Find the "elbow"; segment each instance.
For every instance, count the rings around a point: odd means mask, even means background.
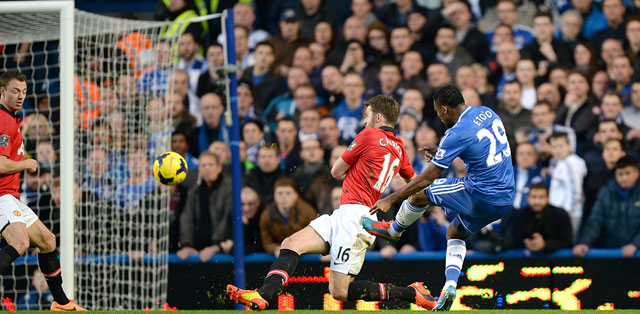
[[[342,176],[341,172],[340,174],[336,167],[333,167],[331,170],[331,174],[334,179],[338,179]]]

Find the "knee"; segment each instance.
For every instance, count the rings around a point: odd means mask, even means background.
[[[39,251],[42,253],[46,253],[53,252],[56,248],[56,239],[55,235],[51,232],[50,231],[43,236],[43,240],[40,247],[39,246]]]
[[[429,199],[428,198],[425,193],[419,192],[419,193],[412,195],[409,201],[413,206],[418,207],[425,207],[429,205],[430,205]]]
[[[30,245],[28,237],[23,238],[12,240],[9,244],[17,251],[19,255],[23,255],[26,252]]]
[[[343,302],[347,301],[348,297],[348,287],[337,287],[333,285],[330,285],[329,288],[331,296],[335,299]]]
[[[292,242],[291,237],[286,237],[282,242],[280,247],[282,248],[280,249],[290,249],[292,248],[293,240]]]

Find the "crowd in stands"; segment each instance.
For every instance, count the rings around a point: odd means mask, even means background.
[[[507,0],[449,0],[435,1],[413,0],[275,0],[251,4],[244,1],[223,3],[234,10],[234,28],[238,85],[237,105],[241,131],[240,160],[231,161],[230,132],[223,73],[224,57],[219,21],[186,24],[175,48],[162,41],[152,48],[156,62],[137,77],[123,74],[111,82],[117,92],[102,97],[100,117],[85,129],[91,142],[122,146],[120,137],[104,138],[98,135],[124,133],[123,121],[148,121],[147,134],[126,134],[128,141],[140,137],[126,155],[114,156],[98,149],[87,152],[87,169],[92,175],[82,186],[101,198],[115,200],[124,208],[135,208],[149,190],[158,188],[147,169],[154,155],[166,149],[160,140],[170,136],[170,149],[185,157],[190,170],[186,181],[171,190],[171,249],[182,259],[195,252],[205,262],[218,253],[230,253],[233,247],[231,227],[231,162],[241,162],[243,175],[242,206],[246,253],[265,252],[278,255],[281,240],[306,226],[317,215],[328,214],[340,206],[341,182],[332,177],[329,170],[362,128],[363,100],[378,94],[393,96],[401,106],[396,128],[417,174],[429,166],[416,149],[437,144],[446,131],[433,108],[433,93],[449,83],[460,88],[468,105],[491,107],[503,120],[514,166],[516,194],[512,212],[469,239],[469,249],[492,252],[514,249],[549,252],[572,247],[575,256],[584,256],[590,248],[618,248],[628,258],[640,247],[640,188],[638,162],[640,151],[640,0],[581,0],[559,1]],[[396,253],[444,250],[446,246],[447,211],[437,207],[410,228],[396,245],[377,240],[373,248],[389,259]],[[43,141],[51,132],[46,116],[29,117],[23,129],[28,150],[36,151],[37,158],[55,165],[54,141]],[[158,2],[157,20],[166,20],[201,11],[191,0],[173,0]],[[443,175],[450,177],[466,176],[465,164],[459,159]],[[121,182],[103,175],[106,169],[121,168],[131,179]],[[172,128],[157,124],[170,103]],[[26,199],[39,188],[27,175]],[[393,178],[386,194],[404,185],[403,179]],[[140,92],[161,95],[143,103],[138,102]],[[134,104],[132,112],[117,111],[123,103]],[[397,207],[378,218],[393,219]],[[172,61],[170,50],[176,48],[179,56]],[[40,139],[36,148],[32,135]]]

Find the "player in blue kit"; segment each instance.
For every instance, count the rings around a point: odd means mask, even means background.
[[[366,217],[362,217],[362,225],[369,233],[391,241],[397,241],[403,231],[416,221],[432,204],[442,207],[451,223],[447,231],[447,248],[445,273],[446,281],[437,305],[433,310],[449,310],[455,298],[457,282],[466,252],[465,239],[487,225],[499,219],[510,210],[514,199],[515,187],[510,148],[504,126],[499,116],[491,109],[483,106],[473,107],[466,105],[460,92],[455,86],[445,86],[436,92],[434,99],[434,107],[439,117],[448,128],[438,147],[426,147],[421,149],[430,163],[424,172],[411,180],[407,185],[388,196],[377,201],[371,209],[370,213],[387,212],[393,203],[405,199],[393,222],[378,222]],[[438,178],[443,171],[448,168],[456,157],[460,157],[465,163],[468,175],[462,178]]]

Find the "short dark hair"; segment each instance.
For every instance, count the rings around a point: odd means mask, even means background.
[[[530,185],[529,189],[530,191],[536,189],[541,189],[545,190],[548,195],[549,187],[544,183],[540,182],[538,183],[534,183]]]
[[[434,94],[433,98],[435,103],[440,106],[445,106],[453,108],[465,103],[464,99],[459,89],[452,85],[448,85],[441,88]]]
[[[214,47],[218,47],[224,51],[224,47],[219,43],[215,42],[210,43],[208,46],[207,46],[205,50],[205,55],[206,53],[209,49]]]
[[[201,158],[207,156],[212,157],[215,161],[217,165],[221,165],[221,163],[220,159],[217,155],[210,151],[206,150],[202,152],[201,152],[199,156],[199,158]]]
[[[553,109],[551,105],[548,101],[544,100],[540,100],[533,106],[536,107],[543,106],[547,107],[550,111],[553,111]]]
[[[600,127],[600,125],[607,123],[611,123],[615,124],[618,130],[621,131],[621,130],[620,126],[616,120],[612,119],[603,119],[605,120],[601,120],[598,124],[598,130]]]
[[[567,78],[572,75],[579,75],[584,78],[585,81],[587,81],[588,85],[590,81],[587,75],[583,72],[579,70],[575,69],[573,69],[566,71],[567,77]]]
[[[246,121],[243,125],[241,129],[243,130],[245,126],[249,124],[253,124],[257,126],[263,133],[264,131],[264,123],[259,120],[253,119],[252,120]]]
[[[630,156],[626,156],[619,159],[614,168],[614,171],[625,168],[631,166],[637,169],[638,169],[638,164],[637,160],[634,157]]]
[[[625,143],[623,140],[615,138],[610,138],[604,143],[602,144],[603,148],[609,144],[610,143],[615,142],[619,144],[623,152],[627,153],[627,148]]]
[[[9,70],[0,75],[0,88],[4,88],[6,89],[10,81],[14,79],[19,81],[22,82],[26,82],[26,79],[27,80],[25,75],[17,71],[13,70]]]
[[[553,24],[553,19],[551,15],[548,11],[539,11],[535,13],[534,18],[535,19],[539,17],[544,17],[548,18]]]
[[[375,114],[379,113],[382,114],[386,121],[391,125],[395,125],[399,116],[399,111],[400,111],[398,102],[392,97],[384,95],[378,95],[370,98],[365,101],[364,104],[365,107],[371,107],[371,111]]]
[[[522,89],[522,84],[516,79],[512,79],[514,80],[506,81],[504,84],[504,86],[514,84],[518,85],[518,87],[519,87],[521,91]]]
[[[270,48],[272,53],[275,53],[275,49],[272,43],[268,41],[265,40],[260,42],[255,45],[254,51],[258,49],[257,48],[261,46],[265,46]]]
[[[451,30],[455,33],[456,31],[454,27],[450,24],[446,23],[441,25],[437,28],[435,35],[437,36],[438,32],[442,29],[447,29]]]
[[[569,142],[568,137],[566,133],[562,132],[555,132],[549,137],[549,141],[554,140],[560,139],[564,139],[568,144]]]
[[[185,139],[188,140],[188,135],[185,131],[181,130],[177,130],[173,132],[171,137],[173,138],[173,137],[181,135],[184,136]]]

